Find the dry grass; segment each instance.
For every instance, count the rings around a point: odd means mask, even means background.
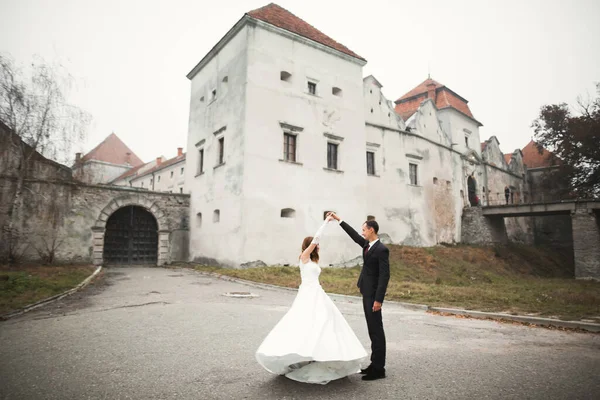
[[[390,250],[391,278],[386,299],[437,306],[555,317],[566,319],[588,319],[600,322],[600,282],[574,280],[572,262],[551,250],[518,245],[489,247],[465,246],[438,246],[430,248],[420,248],[391,245]],[[272,267],[238,270],[201,266],[196,269],[210,271],[247,280],[297,288],[300,283],[299,269],[295,267]],[[356,283],[360,271],[359,267],[342,269],[324,268],[320,280],[324,289],[331,293],[359,295]]]
[[[76,286],[86,278],[93,272],[94,267],[88,265],[48,266],[27,265],[15,267],[0,266],[0,315],[16,310],[30,304],[63,292]]]

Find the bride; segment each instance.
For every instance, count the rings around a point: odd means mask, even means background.
[[[313,237],[306,237],[303,241],[299,265],[301,274],[301,284],[292,306],[266,337],[256,352],[256,359],[266,370],[274,374],[284,375],[289,378],[301,382],[323,384],[359,372],[366,360],[367,353],[337,307],[321,287],[319,280],[321,269],[318,264],[319,258],[319,240],[325,227],[332,217],[328,217]]]

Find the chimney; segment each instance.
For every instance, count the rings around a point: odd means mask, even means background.
[[[75,156],[76,156],[75,161],[76,163],[80,162],[81,158],[81,153],[79,152],[77,152]]]
[[[428,98],[431,99],[435,104],[436,98],[435,93],[436,89],[435,84],[432,82],[427,84]]]
[[[162,158],[161,157],[157,157],[156,160],[156,165],[160,165],[162,161]]]
[[[182,147],[178,147],[177,150],[177,157],[178,157],[182,156],[183,152],[183,148]]]

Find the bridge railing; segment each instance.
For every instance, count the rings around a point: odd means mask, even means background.
[[[558,202],[578,200],[577,196],[569,193],[543,192],[525,193],[513,192],[507,198],[504,193],[496,195],[497,194],[490,194],[487,196],[483,196],[479,200],[481,206],[507,206],[525,204],[554,203]]]

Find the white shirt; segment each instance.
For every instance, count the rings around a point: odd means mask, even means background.
[[[378,238],[373,241],[369,243],[369,245],[368,249],[369,249],[379,240]]]

